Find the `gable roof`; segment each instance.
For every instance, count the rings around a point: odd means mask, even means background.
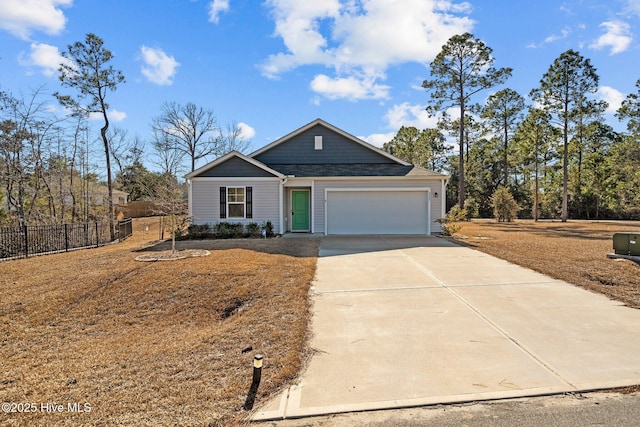
[[[398,164],[404,166],[411,166],[411,164],[400,159],[364,141],[318,118],[315,120],[286,135],[248,155],[253,158],[262,154],[288,141],[318,125],[322,126],[367,149],[389,159]]]
[[[284,178],[285,175],[250,157],[246,156],[239,152],[234,150],[219,158],[193,171],[185,176],[186,179],[197,177],[214,168],[234,158],[237,158],[261,170],[274,177]]]

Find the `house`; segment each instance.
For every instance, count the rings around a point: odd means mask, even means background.
[[[99,206],[107,203],[108,197],[108,187],[105,185],[99,185],[96,187],[91,189],[90,194],[90,200],[94,205]],[[112,189],[112,200],[114,205],[124,206],[127,205],[129,193],[116,189]]]
[[[195,224],[213,224],[223,221],[245,223],[271,221],[276,234],[291,232],[305,232],[324,234],[429,234],[442,230],[436,220],[445,216],[445,187],[449,178],[445,175],[412,165],[393,156],[324,121],[317,119],[248,155],[233,151],[186,175],[189,186],[189,214]]]

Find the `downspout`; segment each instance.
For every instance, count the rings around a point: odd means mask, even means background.
[[[186,180],[188,187],[188,211],[189,223],[193,224],[193,211],[192,202],[193,198],[192,193],[192,183],[190,179]]]
[[[279,200],[279,230],[281,235],[284,235],[285,232],[284,227],[284,186],[289,178],[285,177],[280,179]]]
[[[446,181],[447,181],[444,177],[441,182],[441,218],[445,218],[446,214]]]

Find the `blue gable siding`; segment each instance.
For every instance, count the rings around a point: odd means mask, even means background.
[[[274,177],[274,175],[238,157],[232,157],[227,160],[198,174],[197,177],[253,177],[251,178],[260,177]]]
[[[398,164],[392,160],[358,143],[319,124],[298,135],[254,157],[257,160],[267,165],[306,164],[345,164],[349,163],[366,164]],[[315,150],[315,136],[323,136],[323,150]]]

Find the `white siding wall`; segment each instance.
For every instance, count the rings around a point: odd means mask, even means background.
[[[241,180],[193,178],[191,184],[191,197],[192,219],[195,224],[215,224],[221,221],[219,217],[220,209],[220,186],[252,186],[252,192],[253,218],[247,219],[223,219],[222,221],[247,223],[254,222],[261,224],[265,221],[270,220],[274,227],[274,233],[280,234],[279,208],[279,193],[280,183],[279,179],[271,180],[258,179],[254,180],[249,179]]]
[[[441,225],[435,221],[443,216],[441,214],[442,204],[445,196],[442,192],[442,180],[314,180],[313,206],[315,218],[315,228],[312,232],[319,233],[324,233],[325,229],[325,188],[386,188],[429,187],[431,190],[430,194],[431,200],[431,210],[430,227],[432,233],[441,231]],[[436,192],[438,193],[438,198],[433,197]]]

